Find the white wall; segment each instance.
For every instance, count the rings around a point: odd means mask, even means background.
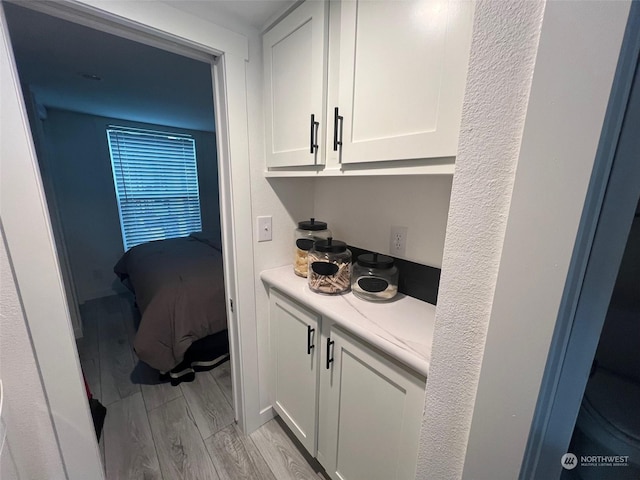
[[[507,2],[478,2],[460,150],[454,179],[429,382],[427,388],[419,470],[419,478],[513,479],[518,477],[593,163],[628,12],[628,2]]]
[[[5,448],[0,455],[0,478],[7,480],[19,480],[19,475],[11,449],[8,441],[6,442]]]
[[[314,210],[315,217],[327,222],[335,237],[352,245],[382,253],[389,253],[390,229],[391,225],[408,227],[405,259],[439,268],[441,267],[452,180],[452,176],[421,176],[389,176],[330,178],[318,178],[315,185]]]
[[[113,267],[124,252],[122,237],[105,128],[111,124],[157,130],[164,130],[163,126],[95,116],[49,108],[47,118],[43,121],[45,141],[49,149],[48,164],[43,173],[52,179],[56,195],[79,303],[123,291],[124,288],[113,272]],[[196,142],[203,229],[219,231],[220,223],[215,133],[188,130],[171,127],[170,131],[191,134]]]
[[[4,400],[2,416],[7,428],[7,440],[0,464],[0,476],[1,480],[28,479],[43,479],[60,480],[66,478],[39,372],[34,352],[21,303],[8,254],[3,231],[0,228],[0,303],[1,307],[0,322],[0,378],[3,382]]]

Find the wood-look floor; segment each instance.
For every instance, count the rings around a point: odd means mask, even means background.
[[[228,362],[209,372],[198,373],[194,382],[173,387],[168,383],[158,383],[157,372],[138,360],[131,346],[138,319],[131,295],[122,295],[102,298],[85,303],[81,308],[85,336],[77,342],[81,364],[93,395],[108,408],[100,444],[107,480],[315,480],[327,478],[321,468],[292,437],[279,420],[272,420],[248,436],[241,432],[234,421],[230,367]]]

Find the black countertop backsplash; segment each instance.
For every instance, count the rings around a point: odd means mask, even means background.
[[[394,257],[395,264],[399,271],[399,283],[398,288],[399,292],[434,305],[436,305],[437,300],[441,269]],[[366,253],[374,253],[374,252],[349,245],[352,255],[352,259],[355,264],[359,255]]]

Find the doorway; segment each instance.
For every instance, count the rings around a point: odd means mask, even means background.
[[[571,460],[575,455],[575,463],[563,463],[562,480],[568,480],[634,480],[640,477],[640,417],[637,411],[640,403],[640,319],[640,204],[639,202],[631,227],[593,362],[568,450]]]
[[[60,271],[51,237],[51,227],[43,199],[43,191],[27,121],[9,41],[4,13],[2,12],[3,117],[2,130],[12,142],[3,142],[2,169],[2,219],[33,344],[62,460],[70,478],[102,478],[99,456],[76,355]],[[252,251],[250,205],[242,193],[249,191],[249,159],[247,150],[246,109],[242,107],[247,95],[245,72],[248,50],[246,41],[236,34],[209,22],[196,22],[185,30],[178,21],[174,23],[175,11],[161,4],[153,5],[154,15],[138,11],[132,2],[93,7],[77,2],[30,2],[25,5],[59,17],[155,45],[159,43],[173,51],[213,61],[215,107],[220,141],[218,147],[223,255],[228,260],[225,270],[226,299],[234,299],[237,307],[229,312],[230,344],[232,357],[231,368],[234,386],[233,405],[241,429],[251,431],[260,424],[257,387],[257,366],[252,365],[252,348],[241,349],[240,327],[249,332],[255,316],[252,257],[243,259],[239,266],[234,251]],[[240,364],[245,365],[241,377]],[[248,354],[250,361],[242,360]]]
[[[166,437],[160,418],[169,410],[177,412],[174,421],[190,426],[189,417],[198,419],[192,433],[205,439],[234,422],[222,261],[217,162],[211,63],[195,60],[8,3],[5,12],[24,95],[55,236],[63,276],[94,424],[108,478],[160,475],[157,453]],[[164,353],[163,345],[171,345],[171,356]],[[157,336],[163,328],[169,335]]]
[[[637,229],[637,211],[640,194],[640,164],[637,160],[640,144],[637,130],[640,123],[640,85],[638,57],[640,50],[640,7],[634,2],[631,7],[598,151],[558,317],[520,475],[520,479],[599,478],[637,478],[638,458],[612,458],[630,456],[624,442],[616,442],[617,437],[626,437],[630,444],[638,443],[629,434],[637,423],[636,408],[624,410],[624,405],[636,395],[634,368],[637,364],[637,353],[631,356],[625,342],[633,342],[632,350],[637,350],[640,314],[635,303],[639,294],[637,278],[628,281],[628,270],[637,268],[634,251],[637,247],[633,228]],[[608,423],[608,439],[596,432],[603,423]],[[604,420],[613,413],[614,421]],[[614,393],[621,386],[624,394]],[[600,395],[606,390],[605,399]]]

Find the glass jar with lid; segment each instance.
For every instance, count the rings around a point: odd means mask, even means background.
[[[348,291],[350,287],[351,271],[351,252],[347,247],[346,243],[329,237],[328,239],[316,241],[313,246],[308,255],[308,283],[311,290],[318,293],[333,294],[338,294]]]
[[[302,277],[307,277],[308,265],[307,256],[315,241],[320,240],[325,240],[331,236],[331,232],[328,228],[326,222],[318,221],[313,218],[307,221],[302,221],[298,223],[298,227],[294,233],[294,261],[293,265],[295,274]]]
[[[360,255],[353,267],[352,284],[351,288],[354,295],[362,299],[372,301],[384,301],[389,300],[396,296],[398,289],[398,280],[399,276],[397,267],[394,264],[394,259],[388,256],[375,253],[369,253]]]

